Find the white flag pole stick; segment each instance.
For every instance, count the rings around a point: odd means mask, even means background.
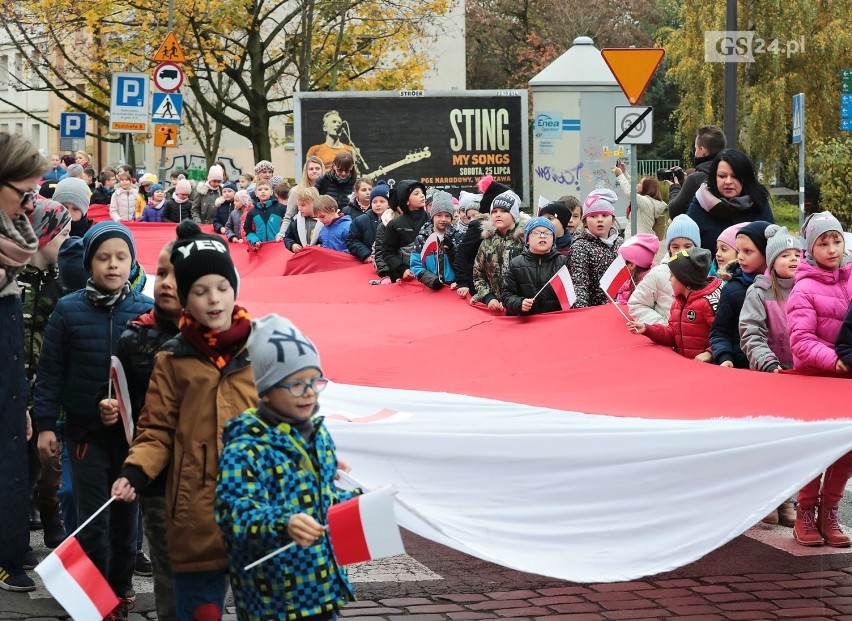
[[[538,291],[532,298],[534,300],[544,289],[545,288],[553,281],[556,276],[554,275],[555,276],[550,278]]]
[[[621,310],[619,305],[615,301],[603,287],[601,288],[610,302],[614,305],[620,314],[624,317],[627,322],[631,321],[630,317],[629,317]]]
[[[247,571],[260,564],[276,556],[286,550],[296,545],[295,541],[281,547],[261,558],[245,566],[243,570]]]
[[[85,521],[70,535],[69,534],[68,538],[76,536],[77,534],[91,522],[104,510],[114,501],[117,499],[115,496],[110,496],[109,500],[103,505]]]
[[[244,567],[244,571],[247,571],[264,562],[276,556],[297,544],[293,541],[288,544],[279,548],[259,559],[249,564]],[[327,530],[329,526],[325,525],[322,529]]]

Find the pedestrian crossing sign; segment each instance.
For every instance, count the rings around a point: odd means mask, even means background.
[[[177,140],[179,128],[178,126],[164,124],[155,125],[154,140],[154,146],[168,148],[177,146]]]
[[[181,125],[181,120],[183,95],[175,93],[158,93],[156,92],[152,94],[153,104],[152,122],[156,124],[166,124]]]

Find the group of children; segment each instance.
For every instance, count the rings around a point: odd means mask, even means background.
[[[82,264],[89,277],[82,288],[58,298],[48,317],[38,362],[32,410],[41,456],[49,463],[57,462],[62,442],[68,450],[79,522],[94,514],[112,495],[125,502],[113,503],[77,535],[80,544],[121,601],[107,619],[125,619],[135,600],[132,581],[136,536],[136,494],[140,493],[154,567],[157,614],[162,619],[220,620],[229,582],[234,592],[239,618],[267,618],[284,614],[328,619],[354,595],[345,573],[336,563],[323,524],[328,506],[351,496],[333,485],[338,467],[333,442],[316,414],[318,395],[326,384],[315,345],[287,320],[273,314],[252,323],[247,311],[236,303],[239,280],[224,239],[204,233],[190,220],[178,226],[178,238],[165,246],[158,258],[153,300],[130,288],[130,272],[136,256],[132,231],[111,220],[93,225],[82,238]],[[137,435],[128,446],[117,400],[106,395],[111,355],[117,355],[125,370]],[[71,222],[63,206],[35,210],[45,247],[60,244]],[[296,541],[300,547],[247,573],[241,567],[288,541]],[[72,365],[65,352],[77,352]]]
[[[785,228],[762,221],[733,225],[718,237],[715,266],[710,251],[700,247],[698,227],[686,214],[675,217],[668,230],[668,254],[663,263],[644,274],[627,302],[633,319],[626,324],[634,334],[644,334],[656,343],[669,346],[683,356],[723,366],[776,373],[792,369],[797,372],[847,377],[852,366],[852,256],[846,250],[842,225],[829,212],[811,214],[802,228],[804,243]],[[847,481],[852,475],[852,452],[839,459],[824,473],[799,491],[797,507],[787,500],[763,521],[793,526],[793,537],[800,545],[846,547],[852,545],[841,529],[837,509]]]
[[[328,618],[353,595],[344,573],[336,565],[321,525],[327,505],[344,497],[331,485],[337,465],[332,441],[313,414],[325,383],[315,346],[288,321],[272,316],[254,322],[236,302],[238,278],[224,241],[187,223],[159,256],[153,301],[132,290],[129,283],[135,251],[131,232],[117,222],[92,225],[82,238],[83,265],[90,276],[84,288],[59,300],[47,324],[35,387],[33,411],[41,454],[50,461],[59,457],[56,427],[61,409],[81,522],[113,495],[130,503],[141,493],[149,539],[160,532],[152,548],[161,618],[214,619],[221,615],[229,574],[240,618],[266,617],[280,612]],[[655,265],[660,243],[653,234],[636,235],[625,242],[615,222],[615,194],[607,189],[592,191],[582,203],[568,197],[546,205],[534,219],[521,214],[521,198],[489,177],[457,204],[450,195],[407,180],[364,188],[343,161],[324,185],[351,182],[356,204],[346,213],[339,194],[319,194],[320,179],[283,197],[298,209],[288,220],[286,204],[273,198],[273,183],[259,176],[243,210],[226,204],[241,193],[223,187],[213,206],[214,229],[230,241],[282,241],[294,254],[313,244],[346,252],[376,268],[377,284],[418,280],[431,289],[449,288],[490,309],[523,316],[564,308],[548,281],[566,265],[574,283],[577,308],[608,303],[598,280],[620,253],[632,274],[618,295],[633,318],[627,328],[696,360],[769,372],[791,369],[845,375],[852,364],[852,269],[839,222],[826,212],[810,216],[803,228],[804,245],[784,228],[758,221],[729,228],[719,236],[715,258],[702,247],[697,224],[681,214],[667,228],[664,260]],[[845,456],[800,491],[794,517],[789,502],[767,519],[789,523],[800,545],[850,546],[840,527],[837,507],[852,469],[852,457]],[[136,528],[129,506],[116,505],[103,512],[94,526],[80,534],[81,544],[122,600],[112,618],[123,618],[135,599],[130,580]],[[139,429],[130,447],[123,438],[116,401],[104,397],[109,355],[115,352],[124,363]],[[303,546],[247,574],[241,567],[289,539]],[[187,201],[190,193],[178,179],[173,193]],[[82,357],[69,366],[63,351],[78,351]],[[58,199],[76,188],[57,187]]]

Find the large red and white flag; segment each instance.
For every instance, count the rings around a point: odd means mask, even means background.
[[[423,248],[421,252],[421,262],[425,267],[425,260],[428,255],[433,253],[437,253],[439,246],[439,241],[438,237],[436,233],[432,233],[426,240],[424,244]]]
[[[340,565],[352,564],[405,553],[393,508],[392,490],[389,486],[379,488],[331,507],[328,512],[327,519],[329,534],[336,559]]]
[[[576,301],[576,294],[571,276],[567,266],[562,266],[551,279],[548,284],[552,287],[560,303],[563,310],[569,310]]]
[[[119,600],[105,579],[83,550],[75,536],[69,537],[39,564],[35,568],[36,573],[40,576],[49,592],[75,621],[99,621],[108,615],[119,604]]]
[[[622,285],[629,280],[631,276],[624,259],[621,255],[618,255],[605,272],[600,279],[600,286],[607,294],[610,299],[614,299]]]

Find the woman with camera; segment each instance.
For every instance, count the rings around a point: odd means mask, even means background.
[[[744,153],[735,149],[725,149],[718,154],[710,168],[707,181],[700,186],[687,210],[687,215],[699,225],[702,247],[715,252],[718,237],[726,228],[735,224],[751,222],[759,220],[774,223],[774,216],[770,207],[768,190],[757,181],[752,163]]]
[[[650,177],[643,177],[637,185],[637,229],[634,233],[642,233],[655,234],[661,240],[660,232],[654,230],[657,218],[665,215],[667,211],[667,203],[662,200],[658,181]],[[630,180],[623,163],[619,162],[612,170],[616,177],[616,181],[624,193],[629,196],[631,191]]]

